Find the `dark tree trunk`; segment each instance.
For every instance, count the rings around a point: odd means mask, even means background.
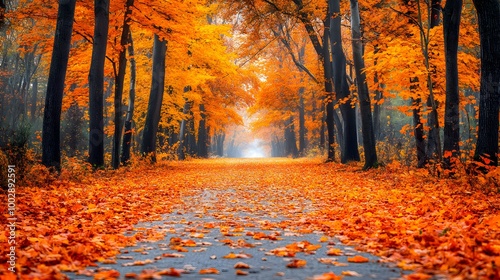
[[[428,73],[428,80],[429,96],[427,100],[427,106],[430,110],[428,118],[428,122],[429,130],[427,142],[426,153],[426,161],[434,161],[442,159],[441,142],[439,132],[440,130],[437,110],[438,104],[435,100],[433,91],[434,85],[432,81],[432,75],[436,73],[436,69],[433,65],[429,65],[427,61],[428,69],[431,73]],[[433,28],[439,25],[441,20],[441,0],[432,0],[431,5],[431,13],[430,28]],[[430,54],[427,46],[424,53],[425,58],[428,62]]]
[[[294,158],[298,157],[298,151],[296,141],[295,129],[293,116],[290,116],[285,122],[285,128],[284,132],[285,142],[285,152],[286,156],[291,156]]]
[[[183,160],[185,159],[186,145],[186,139],[188,127],[187,122],[188,124],[188,116],[191,109],[191,102],[186,99],[185,102],[183,110],[183,118],[180,125],[179,140],[179,144],[177,154],[178,154],[178,158],[179,160]],[[189,87],[185,87],[184,92],[185,92],[189,91]]]
[[[325,126],[326,118],[326,110],[325,108],[322,112],[320,120],[321,120],[320,132],[319,147],[322,154],[324,154],[325,144],[325,130],[326,124]]]
[[[364,74],[365,66],[363,55],[363,48],[361,39],[361,28],[358,3],[358,0],[350,0],[351,13],[352,43],[354,67],[355,69],[358,93],[362,127],[363,145],[365,153],[365,162],[364,169],[372,168],[377,166],[378,162],[376,150],[376,142],[374,133],[369,92],[365,72]]]
[[[42,163],[48,167],[54,167],[59,170],[61,162],[60,143],[60,122],[62,103],[67,66],[71,44],[71,38],[73,26],[74,14],[76,4],[76,0],[60,0],[59,4],[56,28],[50,68],[46,94],[42,136]]]
[[[156,138],[161,112],[161,107],[163,98],[165,77],[165,63],[167,47],[167,42],[159,38],[159,36],[155,34],[154,38],[153,55],[153,66],[152,81],[145,124],[143,134],[141,149],[141,153],[144,157],[150,155],[153,162],[156,162]]]
[[[104,87],[104,68],[108,35],[109,19],[109,0],[95,0],[94,3],[95,22],[92,55],[89,77],[89,115],[90,119],[89,152],[89,162],[93,167],[97,168],[104,165],[104,120],[103,115],[104,99],[103,95]]]
[[[199,122],[198,131],[198,144],[197,142],[198,150],[198,156],[203,158],[207,158],[208,156],[208,151],[207,138],[208,140],[206,125],[206,116],[204,104],[200,104],[199,107],[201,118]]]
[[[133,123],[133,117],[135,106],[135,94],[136,72],[136,63],[134,57],[134,52],[133,41],[131,32],[129,32],[129,42],[128,51],[130,58],[130,82],[129,97],[129,101],[126,118],[124,126],[124,131],[122,149],[121,163],[126,164],[130,160],[132,137],[133,131],[132,127]]]
[[[335,135],[334,137],[335,130],[334,115],[335,113],[334,108],[334,104],[333,73],[333,66],[331,56],[332,52],[331,41],[331,22],[333,14],[330,4],[324,23],[323,44],[323,56],[324,76],[325,80],[326,104],[326,127],[328,140],[327,145],[327,161],[335,161]]]
[[[421,98],[411,98],[413,108],[412,113],[413,113],[414,127],[415,125],[414,131],[414,135],[416,144],[417,156],[417,167],[420,168],[424,167],[426,158],[425,155],[425,143],[423,125],[421,118]],[[410,85],[410,90],[414,90],[415,85]],[[417,80],[416,78],[412,78],[411,81]]]
[[[373,115],[373,122],[375,137],[376,140],[380,140],[383,138],[383,134],[381,126],[381,121],[380,117],[381,111],[381,106],[380,102],[383,98],[383,92],[382,87],[379,83],[378,73],[376,72],[375,71],[374,78],[374,82],[377,86],[377,90],[376,88],[375,92],[374,108]],[[378,53],[379,49],[376,45],[375,48],[374,53]],[[374,60],[374,65],[378,64],[377,63],[377,59]]]
[[[216,152],[217,156],[222,157],[224,156],[224,145],[225,133],[221,132],[220,132],[215,135],[216,144]]]
[[[306,149],[306,136],[305,117],[305,109],[304,94],[305,88],[300,86],[299,91],[299,154],[300,156],[304,156]]]
[[[130,8],[133,4],[134,0],[127,0],[125,4],[125,12],[122,31],[120,42],[120,49],[118,61],[118,73],[115,73],[115,84],[114,107],[115,111],[114,118],[114,132],[113,143],[112,162],[112,166],[115,170],[119,167],[120,161],[120,145],[122,130],[122,104],[123,88],[125,76],[127,59],[126,58],[126,46],[129,40],[130,27],[129,22],[129,17],[131,13],[131,9]]]
[[[481,77],[479,109],[478,136],[474,159],[478,161],[483,161],[494,166],[498,166],[498,143],[499,121],[500,78],[500,68],[498,64],[500,60],[500,1],[496,0],[472,0],[477,11],[480,38],[481,60]]]
[[[458,74],[457,57],[459,37],[459,30],[463,0],[456,0],[454,1],[447,1],[443,15],[444,40],[445,50],[446,72],[446,91],[445,114],[444,137],[444,162],[446,168],[450,168],[454,161],[458,160],[459,156],[460,127],[459,124],[459,93]]]
[[[188,154],[192,156],[197,155],[198,152],[197,147],[194,124],[194,118],[193,113],[191,110],[190,115],[187,124],[186,150],[188,151]]]
[[[351,105],[349,85],[348,85],[346,73],[346,59],[342,47],[341,21],[340,10],[340,0],[328,0],[329,8],[331,8],[331,12],[334,16],[331,21],[330,30],[334,69],[333,73],[335,90],[337,99],[342,101],[340,107],[344,123],[343,128],[344,137],[341,162],[345,163],[351,161],[359,161],[360,159],[357,141],[356,114],[355,109]]]
[[[32,93],[31,105],[30,114],[31,122],[33,125],[36,120],[36,117],[38,93],[38,78],[35,78],[33,82]]]

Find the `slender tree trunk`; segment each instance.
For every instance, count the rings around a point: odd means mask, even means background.
[[[161,115],[161,107],[163,98],[165,77],[165,63],[167,47],[167,42],[159,38],[159,36],[155,34],[154,38],[153,55],[153,68],[152,81],[145,124],[144,128],[141,149],[142,156],[146,156],[150,155],[153,162],[156,162],[156,137],[158,129],[158,126]]]
[[[186,142],[188,126],[188,121],[187,117],[191,109],[191,104],[192,102],[186,99],[185,98],[185,103],[183,109],[183,119],[181,120],[179,136],[179,144],[177,154],[178,154],[178,158],[179,160],[183,160],[185,159],[186,145],[185,141]],[[190,87],[188,86],[184,88],[184,92],[186,92],[190,91]]]
[[[115,84],[114,107],[115,111],[114,118],[114,132],[113,143],[112,162],[112,166],[115,170],[119,167],[120,161],[120,144],[122,133],[122,104],[123,88],[125,76],[127,59],[126,58],[126,46],[129,40],[130,27],[129,22],[129,17],[131,13],[130,7],[134,4],[134,0],[127,0],[125,4],[125,11],[122,32],[120,42],[120,49],[118,61],[118,73],[115,73]]]
[[[216,140],[216,154],[221,157],[225,156],[224,155],[224,145],[225,133],[221,132],[218,133],[217,132],[215,136]]]
[[[356,117],[355,108],[351,107],[349,86],[347,82],[346,69],[346,59],[342,47],[341,21],[340,10],[340,0],[330,0],[328,1],[331,14],[335,16],[332,18],[330,27],[331,33],[331,40],[334,68],[333,74],[334,76],[334,82],[337,99],[342,101],[340,106],[344,124],[343,129],[344,137],[342,153],[342,157],[341,161],[344,163],[351,161],[359,161],[360,159],[357,141]]]
[[[108,35],[109,19],[109,0],[95,0],[94,3],[95,20],[94,35],[91,64],[89,76],[89,107],[90,125],[89,148],[89,163],[96,168],[100,167],[104,165],[104,120],[103,115],[104,99],[103,95],[104,87],[104,68]]]
[[[32,94],[31,105],[30,113],[31,123],[33,124],[36,120],[37,103],[38,95],[38,78],[35,78],[33,82]]]
[[[365,72],[364,74],[365,66],[363,55],[363,49],[361,35],[361,28],[358,3],[358,0],[350,0],[351,13],[352,43],[354,66],[356,75],[356,79],[358,91],[361,118],[363,142],[365,157],[365,162],[364,169],[372,168],[377,166],[378,162],[376,150],[376,142],[374,133],[369,92]]]
[[[480,38],[481,58],[481,77],[479,109],[478,136],[474,157],[475,161],[481,161],[494,166],[498,166],[498,148],[499,116],[500,94],[500,68],[498,64],[500,60],[500,1],[496,0],[472,0],[477,11]]]
[[[126,118],[124,126],[124,133],[123,137],[122,150],[121,163],[126,164],[130,160],[132,137],[133,132],[132,128],[134,111],[135,107],[135,94],[136,72],[136,64],[134,56],[134,52],[133,41],[131,32],[129,32],[129,42],[128,51],[130,58],[130,82],[129,97],[129,101]]]
[[[447,1],[443,15],[444,40],[445,50],[446,72],[446,90],[445,113],[444,138],[444,162],[446,168],[451,168],[454,161],[458,160],[459,156],[460,129],[459,101],[458,67],[457,62],[457,57],[459,37],[459,30],[463,1],[461,0]]]
[[[335,96],[334,98],[333,79],[333,66],[331,56],[332,52],[331,43],[331,21],[333,16],[330,5],[324,22],[323,45],[323,61],[325,84],[326,100],[326,128],[328,141],[327,142],[327,162],[335,161],[335,128],[334,115],[335,113],[334,108],[334,104]]]
[[[306,148],[306,136],[305,117],[305,109],[304,94],[305,88],[300,86],[299,91],[299,154],[300,156],[304,156]]]
[[[71,40],[76,0],[60,0],[59,3],[57,21],[48,80],[43,123],[42,138],[42,163],[48,167],[54,167],[60,171],[61,158],[60,145],[60,125],[62,102],[67,67],[71,45]]]
[[[377,86],[377,90],[376,88],[375,92],[374,108],[373,115],[373,122],[375,137],[376,140],[380,140],[383,139],[383,134],[381,124],[381,115],[380,117],[381,111],[381,103],[380,103],[383,98],[383,89],[382,85],[379,85],[379,81],[378,74],[379,73],[375,72],[374,77],[374,82]],[[375,48],[374,53],[378,53],[379,49],[376,45]],[[377,65],[377,59],[374,60],[374,65]]]
[[[207,138],[206,119],[206,114],[204,104],[200,104],[199,107],[201,118],[199,122],[198,131],[198,144],[197,142],[198,150],[198,156],[204,158],[208,158],[207,142],[208,136]]]
[[[285,121],[285,128],[284,132],[285,142],[285,152],[286,156],[291,156],[295,159],[298,155],[298,151],[296,141],[296,139],[294,122],[294,118],[295,117],[291,116]]]
[[[429,44],[430,37],[424,38],[423,34],[421,34],[421,38],[424,42],[423,55],[424,53],[425,64],[428,72],[427,82],[429,91],[429,95],[427,101],[427,106],[430,110],[428,121],[429,130],[426,151],[426,161],[441,161],[442,159],[441,141],[439,133],[440,131],[437,108],[438,106],[437,102],[434,97],[434,83],[432,79],[432,74],[435,74],[436,70],[435,66],[429,64],[430,59]],[[440,0],[432,0],[430,8],[430,23],[429,28],[432,29],[440,24],[441,7]]]

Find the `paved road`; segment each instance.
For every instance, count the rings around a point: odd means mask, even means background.
[[[273,212],[275,204],[280,202],[279,197],[267,202],[264,196],[251,190],[242,194],[241,189],[208,189],[193,197],[189,197],[173,213],[164,216],[164,220],[152,223],[143,223],[136,226],[137,231],[127,233],[147,232],[152,236],[165,235],[157,242],[142,242],[133,247],[123,249],[121,254],[116,257],[114,264],[99,264],[99,268],[89,268],[88,272],[111,269],[119,272],[122,280],[126,276],[141,275],[166,279],[170,277],[154,273],[172,268],[184,271],[180,278],[191,279],[329,279],[317,277],[325,273],[332,272],[336,275],[355,272],[356,276],[344,276],[344,278],[363,279],[393,279],[401,277],[402,271],[377,262],[378,258],[372,255],[355,251],[352,247],[345,246],[334,237],[327,237],[319,232],[304,233],[289,226],[294,217],[289,213],[311,211],[312,203],[299,199],[294,205],[297,209],[282,213]],[[369,259],[367,263],[351,263],[347,259],[358,254]],[[299,268],[288,268],[287,264],[295,260],[306,260],[306,265]],[[215,268],[218,274],[200,274],[201,269]],[[85,275],[67,274],[72,279],[90,279]],[[248,264],[250,268],[236,269],[235,264],[241,262]],[[339,256],[331,256],[326,253],[334,247]],[[237,270],[242,271],[248,275],[236,275]]]

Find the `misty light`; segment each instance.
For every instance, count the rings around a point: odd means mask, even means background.
[[[262,145],[262,140],[258,139],[254,139],[249,145],[248,147],[245,147],[242,153],[242,157],[247,158],[261,158],[266,157],[266,154],[263,146]]]

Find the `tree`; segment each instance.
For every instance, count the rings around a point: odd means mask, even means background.
[[[358,2],[357,0],[350,0],[351,14],[351,21],[353,58],[356,76],[357,88],[359,99],[359,103],[361,115],[363,142],[365,157],[365,162],[364,169],[375,167],[378,163],[377,157],[375,136],[373,126],[370,97],[365,72],[364,74],[365,64],[363,57],[363,46],[361,34],[361,26]]]
[[[156,137],[158,129],[158,126],[161,114],[161,108],[163,97],[165,81],[165,63],[167,47],[167,42],[156,34],[154,35],[153,56],[153,66],[152,79],[146,119],[144,127],[141,148],[141,152],[143,156],[151,156],[151,161],[156,162]]]
[[[94,6],[95,22],[91,63],[89,77],[89,114],[90,118],[89,153],[89,163],[97,168],[104,165],[104,120],[103,116],[104,98],[104,66],[106,55],[106,50],[108,37],[109,17],[109,0],[94,0]]]
[[[456,0],[454,1],[447,1],[444,9],[443,16],[444,43],[445,49],[446,71],[446,92],[444,138],[444,162],[446,167],[450,167],[454,160],[458,160],[460,147],[459,145],[460,139],[459,112],[460,109],[459,98],[458,68],[457,59],[460,23],[463,0]]]
[[[115,70],[115,84],[114,107],[115,111],[114,126],[113,148],[112,159],[112,164],[113,168],[118,169],[120,162],[120,148],[122,121],[121,122],[122,114],[122,99],[127,59],[126,58],[127,43],[129,42],[130,34],[130,29],[129,18],[132,11],[130,10],[135,0],[127,0],[125,4],[125,11],[121,37],[120,40],[120,48],[118,62],[118,71]]]
[[[329,9],[333,17],[330,24],[331,39],[333,62],[333,78],[337,100],[339,100],[343,119],[344,147],[342,151],[342,157],[341,161],[344,163],[351,161],[359,161],[360,159],[357,141],[356,114],[354,108],[351,104],[349,85],[348,84],[346,70],[346,58],[342,46],[341,20],[340,5],[340,0],[328,0]]]
[[[500,1],[496,0],[472,0],[477,11],[480,38],[481,58],[481,77],[478,126],[478,137],[474,157],[475,160],[484,162],[489,165],[498,166],[498,141],[499,119],[500,91],[500,67],[497,66],[500,59],[500,20]]]
[[[199,122],[198,131],[198,139],[197,144],[198,148],[198,156],[202,157],[203,158],[207,158],[208,156],[208,134],[206,124],[206,118],[205,107],[203,103],[198,106],[199,107],[201,118]]]
[[[63,93],[70,48],[71,48],[71,37],[72,33],[76,0],[60,0],[59,4],[56,28],[54,39],[54,45],[53,49],[45,102],[42,138],[42,163],[48,167],[54,167],[59,170],[61,161],[60,144],[60,122]]]
[[[130,155],[132,138],[133,130],[132,131],[133,118],[135,107],[135,99],[136,91],[135,93],[136,73],[136,64],[134,56],[135,52],[134,51],[133,40],[131,32],[129,32],[129,42],[128,49],[130,64],[130,79],[129,98],[129,102],[126,115],[124,127],[124,131],[122,147],[121,163],[126,164],[130,159]]]

